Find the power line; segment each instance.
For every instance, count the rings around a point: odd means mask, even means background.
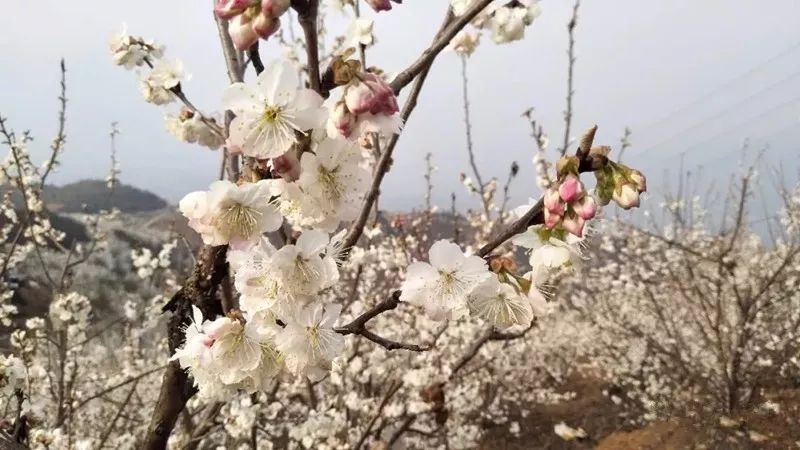
[[[738,109],[741,106],[785,83],[800,76],[800,71],[791,74],[769,85],[720,111],[673,134],[662,140],[658,143],[645,148],[632,151],[631,154],[637,154],[644,153],[655,148],[662,146],[683,135],[725,115],[731,111]]]
[[[692,149],[712,141],[715,139],[732,131],[743,127],[748,124],[767,116],[777,111],[800,101],[800,96],[799,96],[775,106],[753,117],[751,117],[715,134],[709,138],[687,147],[679,147],[682,149],[677,153],[685,153]],[[665,159],[668,155],[662,155],[662,157],[658,158],[659,161]],[[722,157],[718,157],[710,161],[716,161]]]
[[[722,84],[717,86],[710,91],[697,98],[691,102],[671,112],[659,119],[643,127],[644,130],[650,129],[662,124],[670,119],[674,116],[681,114],[696,105],[703,102],[708,99],[714,97],[718,92],[728,88],[740,80],[748,77],[753,74],[765,69],[772,63],[786,56],[792,52],[800,48],[800,40],[794,44],[775,55],[769,58],[765,61],[754,66],[749,70]]]

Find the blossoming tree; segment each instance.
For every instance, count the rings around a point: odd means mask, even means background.
[[[541,11],[534,1],[452,0],[431,43],[414,62],[397,62],[396,75],[366,65],[367,49],[375,43],[372,23],[362,12],[358,0],[339,3],[357,16],[344,39],[327,55],[319,50],[325,31],[318,0],[220,0],[213,4],[230,84],[221,94],[220,114],[207,113],[191,102],[183,86],[184,67],[155,42],[122,32],[109,43],[115,64],[143,72],[139,86],[145,100],[155,105],[183,104],[179,112],[166,115],[167,129],[180,140],[221,151],[222,170],[206,191],[188,193],[178,208],[205,243],[190,274],[161,308],[169,314],[164,373],[142,436],[128,436],[126,443],[149,449],[165,448],[169,442],[192,449],[215,430],[208,424],[221,412],[250,424],[248,442],[255,448],[259,427],[275,445],[338,448],[392,445],[402,439],[416,439],[419,445],[470,446],[478,435],[472,420],[482,407],[502,408],[496,394],[464,373],[487,344],[500,341],[512,352],[530,348],[514,341],[524,336],[549,310],[543,285],[552,271],[578,264],[584,232],[601,207],[613,202],[626,209],[637,206],[647,184],[642,173],[612,160],[609,147],[594,145],[595,126],[586,132],[569,155],[567,140],[551,172],[546,161],[539,161],[543,198],[509,212],[494,206],[495,181],[484,183],[474,168],[483,209],[481,231],[465,246],[443,239],[431,244],[418,227],[406,235],[382,237],[375,214],[381,185],[435,59],[448,46],[466,58],[486,32],[497,45],[518,40]],[[81,341],[87,303],[64,282],[54,284],[49,325],[69,341]],[[50,167],[42,174],[14,158],[3,170],[24,193],[33,175],[40,192]],[[519,376],[512,358],[505,356],[505,369],[494,372],[478,364],[470,372],[512,379]],[[8,390],[23,393],[18,360],[5,360]],[[304,33],[301,43],[287,42],[278,31],[295,17]],[[287,59],[261,62],[259,45],[286,46]],[[73,400],[58,397],[59,426],[69,421]],[[6,140],[16,159],[25,142],[3,127]],[[401,2],[367,0],[365,4],[386,15]],[[104,446],[125,408],[120,407],[108,432],[88,442]],[[531,255],[524,270],[510,256],[516,246]],[[150,258],[137,253],[140,275],[150,276]],[[37,221],[35,196],[25,195],[31,218]],[[589,191],[582,178],[594,172],[597,186]],[[184,428],[173,434],[181,413],[187,410]],[[473,394],[480,394],[484,404],[469,404]],[[17,249],[11,248],[4,261],[19,257]],[[124,407],[136,392],[134,381],[130,396],[119,400]],[[407,368],[401,377],[391,371]]]

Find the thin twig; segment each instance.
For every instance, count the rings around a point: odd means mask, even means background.
[[[573,73],[575,61],[574,50],[575,39],[574,38],[574,30],[577,24],[579,4],[581,0],[576,0],[573,9],[572,15],[567,27],[569,37],[568,56],[568,70],[567,85],[566,108],[564,112],[565,128],[563,145],[560,150],[561,156],[565,155],[569,145],[570,139],[571,124],[573,113],[572,107],[574,90],[573,89]]]
[[[478,0],[460,16],[453,18],[452,9],[448,10],[448,13],[444,25],[437,34],[432,44],[422,53],[420,57],[407,68],[398,74],[391,83],[390,85],[396,94],[398,93],[413,80],[416,76],[429,69],[434,60],[438,55],[462,29],[490,4],[494,0]]]

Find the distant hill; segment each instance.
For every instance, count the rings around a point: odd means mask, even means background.
[[[168,206],[167,202],[154,194],[125,184],[120,184],[115,187],[113,195],[109,195],[110,191],[105,181],[101,180],[84,180],[60,186],[46,186],[45,191],[45,202],[51,211],[61,213],[78,213],[82,212],[93,213],[114,207],[126,213],[148,212],[163,209]]]

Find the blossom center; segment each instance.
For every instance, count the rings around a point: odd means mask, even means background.
[[[278,106],[266,105],[263,113],[262,114],[262,120],[263,122],[272,124],[276,122],[281,117],[282,108]]]
[[[233,203],[222,209],[216,220],[216,226],[224,233],[228,236],[234,236],[249,239],[256,231],[259,219],[262,214],[260,211],[240,203]]]
[[[338,176],[338,168],[330,169],[320,165],[317,176],[317,180],[323,188],[330,199],[335,200],[339,200],[343,195],[343,189]]]

